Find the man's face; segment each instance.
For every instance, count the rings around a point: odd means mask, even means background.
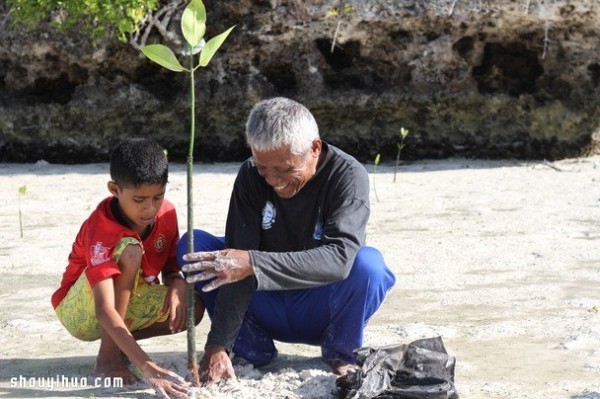
[[[322,143],[318,139],[313,142],[312,148],[304,155],[295,155],[290,152],[288,148],[283,148],[267,151],[259,151],[252,149],[253,156],[258,172],[273,189],[280,198],[290,198],[297,194],[316,173]]]
[[[109,190],[119,201],[119,207],[130,227],[141,235],[144,231],[154,220],[163,202],[166,189],[166,186],[162,184],[143,184],[137,187],[121,187],[112,181],[108,183]]]

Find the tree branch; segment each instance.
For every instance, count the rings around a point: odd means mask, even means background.
[[[153,29],[156,29],[161,36],[168,41],[180,44],[180,42],[177,37],[168,30],[168,27],[175,12],[184,5],[184,0],[175,0],[153,13],[151,12],[147,14],[143,22],[141,23],[139,32],[132,36],[129,42],[134,48],[139,49],[145,46],[148,38]]]
[[[450,16],[452,16],[453,13],[457,2],[457,0],[453,0],[453,1],[449,9],[448,14]]]

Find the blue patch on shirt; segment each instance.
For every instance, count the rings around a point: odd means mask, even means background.
[[[321,241],[322,240],[323,230],[323,225],[322,221],[318,220],[315,226],[312,238],[317,241]]]

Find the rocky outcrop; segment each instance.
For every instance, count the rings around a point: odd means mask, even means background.
[[[238,161],[249,155],[243,136],[245,119],[253,103],[263,98],[281,95],[299,100],[313,110],[324,138],[367,162],[380,152],[384,162],[395,160],[401,127],[411,130],[401,157],[406,159],[460,156],[486,158],[562,158],[589,153],[598,147],[600,60],[600,5],[590,2],[562,0],[553,2],[504,0],[422,0],[276,1],[243,0],[234,2],[206,1],[209,38],[235,24],[235,30],[210,65],[197,74],[197,161]],[[123,137],[150,136],[162,141],[173,160],[185,160],[189,132],[188,83],[184,75],[163,70],[126,43],[108,42],[94,46],[76,32],[59,32],[46,28],[33,31],[7,23],[0,25],[0,161],[104,162],[112,146]],[[333,16],[328,10],[345,6],[347,10]]]

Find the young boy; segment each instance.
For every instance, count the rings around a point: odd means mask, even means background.
[[[186,284],[180,273],[176,257],[176,246],[179,236],[175,208],[164,198],[168,175],[168,161],[163,149],[154,141],[147,139],[132,139],[116,147],[111,156],[108,189],[112,195],[102,201],[83,224],[75,240],[61,284],[52,297],[52,304],[60,321],[74,337],[86,341],[101,339],[94,374],[111,377],[121,377],[126,384],[139,381],[129,368],[128,360],[139,368],[146,382],[165,397],[187,397],[186,383],[180,376],[155,364],[135,340],[183,331],[186,320]],[[195,314],[196,324],[201,320],[205,308],[198,299]],[[159,285],[159,272],[165,285]]]

